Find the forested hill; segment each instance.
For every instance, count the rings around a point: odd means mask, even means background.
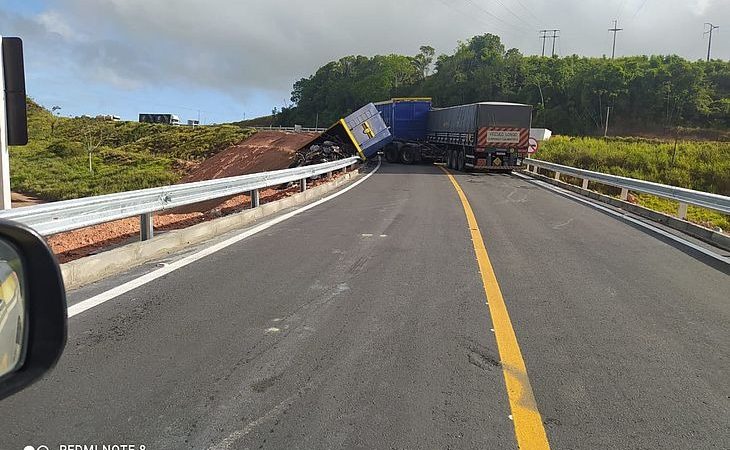
[[[730,62],[720,60],[706,61],[689,61],[677,56],[640,56],[616,58],[556,57],[524,56],[516,48],[506,50],[497,35],[485,34],[460,43],[453,54],[435,57],[433,48],[426,46],[415,56],[396,55],[348,56],[324,65],[313,75],[294,83],[292,95],[293,106],[284,107],[275,114],[274,125],[300,124],[313,127],[318,114],[320,125],[330,123],[339,117],[369,102],[404,96],[432,96],[435,106],[446,106],[479,101],[512,101],[535,105],[534,125],[547,127],[564,134],[595,134],[604,126],[607,106],[611,107],[611,126],[624,131],[662,130],[681,126],[726,130],[730,128]]]

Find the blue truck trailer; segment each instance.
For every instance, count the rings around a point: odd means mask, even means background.
[[[521,167],[528,148],[532,109],[530,105],[502,102],[483,102],[444,108],[433,108],[429,98],[398,98],[375,104],[392,135],[394,140],[383,149],[387,161],[410,164],[422,161],[445,162],[449,168],[460,170],[510,170]]]
[[[432,108],[431,98],[393,98],[393,99],[376,103],[375,105],[392,136],[391,142],[384,147],[383,152],[387,161],[391,163],[401,162],[407,164],[428,161],[437,162],[443,160],[444,152],[440,149],[429,144],[426,140],[429,114]]]

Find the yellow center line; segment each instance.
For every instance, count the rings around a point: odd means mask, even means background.
[[[478,264],[493,325],[511,409],[517,443],[520,450],[535,449],[550,449],[542,420],[528,376],[527,371],[507,309],[474,214],[466,196],[457,181],[447,169],[440,167],[449,178],[460,198],[467,220]]]

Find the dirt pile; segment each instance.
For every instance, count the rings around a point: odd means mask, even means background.
[[[231,146],[202,162],[179,182],[185,183],[230,177],[248,174],[284,169],[288,168],[293,161],[296,151],[317,137],[318,133],[300,133],[270,130],[272,131],[260,131],[238,144]],[[171,212],[181,214],[209,211],[218,208],[231,198],[224,197],[175,209]]]
[[[180,181],[184,183],[221,178],[288,168],[293,161],[295,152],[318,136],[317,133],[298,132],[273,131],[259,131],[239,144],[230,147],[207,159]]]

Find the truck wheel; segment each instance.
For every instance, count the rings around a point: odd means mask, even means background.
[[[387,162],[392,163],[397,163],[398,161],[398,150],[396,146],[394,145],[390,145],[386,148],[385,153],[385,157]]]
[[[403,164],[413,164],[414,160],[414,156],[412,147],[407,146],[403,146],[400,152],[400,159]]]
[[[458,157],[457,170],[462,171],[464,171],[465,167],[465,152],[463,149],[458,152]]]
[[[453,153],[451,149],[450,149],[448,150],[447,151],[447,166],[449,169],[453,169],[454,168],[453,159]]]

